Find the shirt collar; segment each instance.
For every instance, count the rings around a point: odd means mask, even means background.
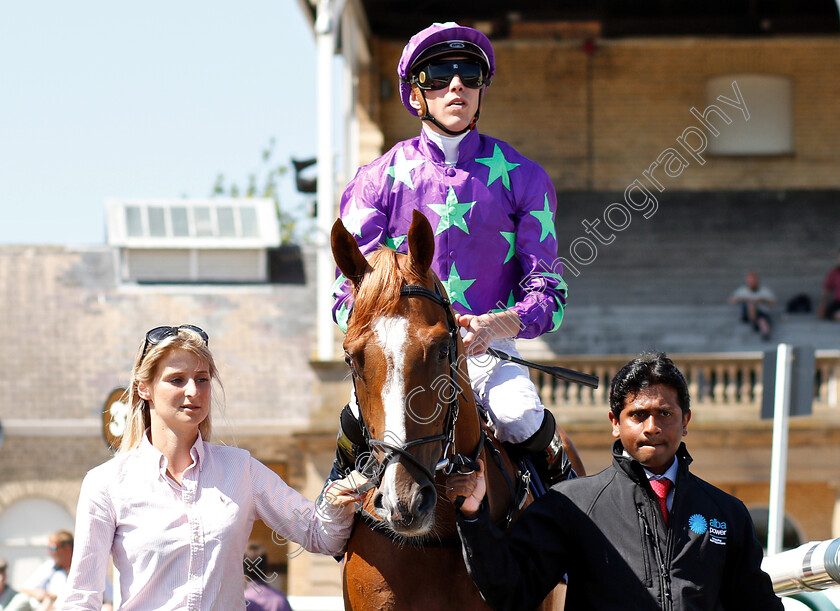
[[[475,155],[479,146],[479,135],[477,130],[474,129],[467,132],[458,145],[458,158],[460,163],[466,160],[471,160]],[[423,154],[434,161],[441,164],[445,163],[444,153],[439,146],[430,138],[426,129],[422,129],[418,146]]]
[[[160,473],[165,474],[168,463],[167,458],[155,447],[151,443],[149,439],[149,430],[148,428],[142,438],[139,449],[141,459],[151,467],[157,469]],[[205,452],[205,444],[199,431],[196,441],[190,450],[190,455],[200,471],[203,467]]]
[[[460,134],[455,136],[450,136],[437,133],[424,121],[422,129],[428,139],[443,151],[446,165],[456,165],[458,159],[460,142],[466,137],[467,133]]]
[[[678,470],[679,460],[675,454],[672,464],[666,472],[660,476],[655,474],[654,474],[645,468],[644,470],[648,480],[655,479],[669,479],[673,484],[676,482]]]

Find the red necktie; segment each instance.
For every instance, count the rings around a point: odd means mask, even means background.
[[[666,526],[668,525],[669,515],[667,504],[667,498],[673,482],[666,478],[662,478],[660,479],[650,479],[649,482],[653,490],[656,495],[663,514]]]

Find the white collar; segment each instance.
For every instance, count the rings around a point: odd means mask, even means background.
[[[445,160],[445,164],[449,166],[453,166],[457,164],[458,158],[459,145],[468,132],[453,136],[444,135],[437,132],[432,129],[424,122],[422,128],[429,140],[435,144],[444,154]]]

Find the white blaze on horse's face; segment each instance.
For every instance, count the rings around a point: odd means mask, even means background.
[[[406,433],[405,414],[405,349],[408,339],[408,320],[400,315],[392,317],[379,317],[372,325],[378,346],[382,349],[387,365],[386,379],[382,389],[382,401],[385,417],[385,428],[383,439],[394,445],[402,446],[405,442]],[[397,506],[395,475],[395,464],[391,463],[386,469],[380,488],[386,508],[394,510]]]

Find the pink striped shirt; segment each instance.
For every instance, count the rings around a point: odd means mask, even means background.
[[[120,575],[121,610],[156,610],[227,611],[245,609],[243,557],[254,520],[260,517],[280,538],[296,543],[308,551],[340,556],[352,529],[354,504],[336,507],[324,500],[317,506],[285,483],[279,476],[241,449],[204,443],[200,436],[190,452],[194,463],[183,473],[181,486],[166,476],[167,459],[144,438],[139,448],[117,456],[89,472],[84,479],[78,506],[73,559],[62,610],[100,610],[110,554]]]

